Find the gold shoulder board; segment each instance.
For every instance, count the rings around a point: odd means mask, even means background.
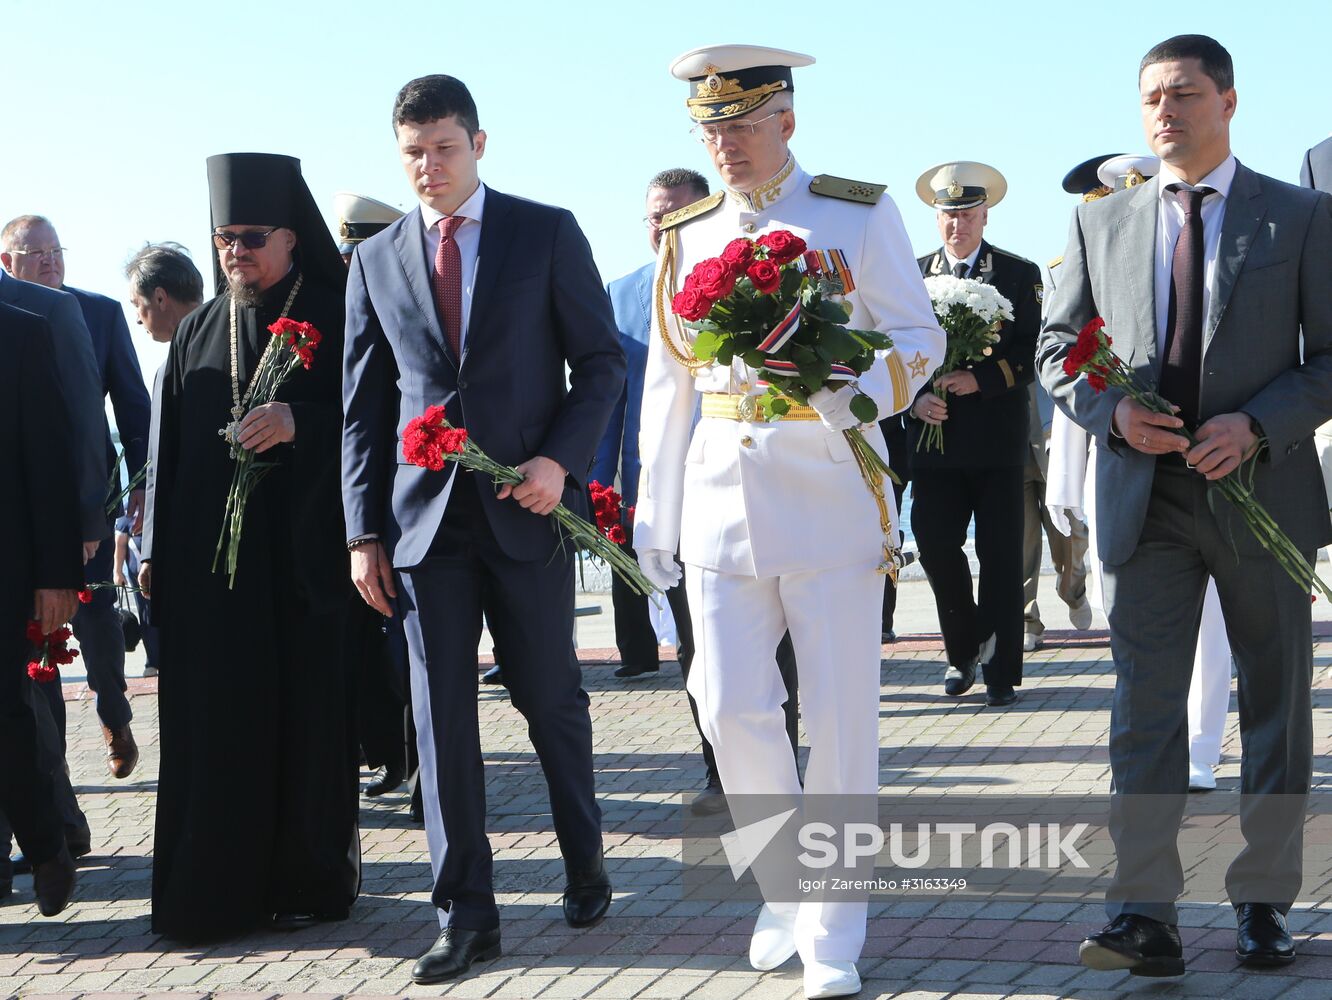
[[[1064,258],[1062,255],[1052,259],[1048,264],[1046,268],[1052,270],[1062,264]]]
[[[809,190],[814,194],[843,200],[872,205],[877,204],[886,189],[887,185],[856,181],[825,174],[820,174],[811,180]]]
[[[685,222],[709,213],[721,205],[725,197],[725,191],[719,191],[664,216],[658,230],[665,231]]]

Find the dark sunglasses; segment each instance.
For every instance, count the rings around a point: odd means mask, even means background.
[[[238,244],[249,250],[255,250],[263,248],[271,236],[279,227],[274,227],[264,231],[253,231],[238,233],[232,233],[215,230],[212,234],[212,240],[217,249],[226,249]]]

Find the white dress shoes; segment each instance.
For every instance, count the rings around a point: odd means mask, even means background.
[[[1093,622],[1093,611],[1086,597],[1077,605],[1069,610],[1070,621],[1074,628],[1083,631],[1089,630]]]
[[[769,971],[777,968],[790,959],[796,952],[794,933],[797,909],[793,904],[778,910],[765,902],[760,912],[750,943],[749,958],[752,967],[759,971]]]
[[[1196,764],[1191,762],[1189,766],[1189,782],[1188,787],[1191,792],[1197,792],[1215,790],[1217,786],[1212,767],[1201,764]]]
[[[854,961],[810,961],[804,965],[804,988],[805,996],[811,999],[850,996],[861,992],[862,985]]]

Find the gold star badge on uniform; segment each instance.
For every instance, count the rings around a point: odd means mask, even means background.
[[[929,358],[924,357],[918,350],[912,359],[908,362],[907,366],[915,377],[922,377],[926,375],[929,362]]]

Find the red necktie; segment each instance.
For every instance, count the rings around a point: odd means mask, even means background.
[[[440,239],[434,263],[433,288],[436,305],[446,341],[456,360],[461,358],[462,291],[461,282],[461,255],[453,234],[465,219],[461,216],[444,217],[439,221]]]
[[[1203,199],[1212,189],[1188,189],[1178,184],[1167,188],[1177,194],[1186,216],[1173,252],[1164,360],[1161,371],[1160,394],[1180,407],[1179,417],[1188,425],[1196,427],[1199,417],[1201,366],[1203,331],[1204,249],[1203,221],[1200,213]]]

